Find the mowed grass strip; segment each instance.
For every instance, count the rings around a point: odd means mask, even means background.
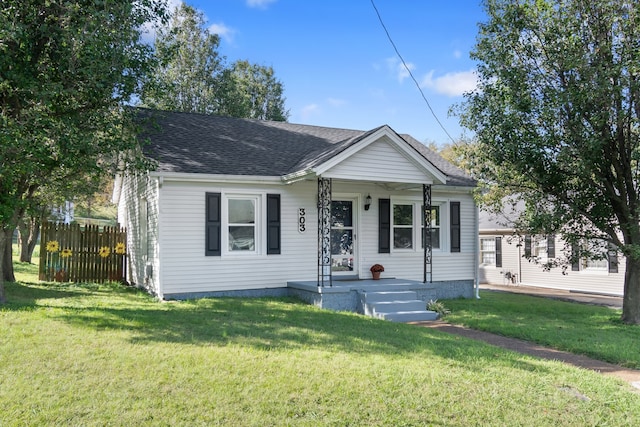
[[[525,295],[491,291],[480,291],[480,300],[449,300],[444,303],[453,312],[445,317],[448,322],[463,325],[471,328],[530,341],[557,349],[585,355],[629,368],[640,369],[640,326],[625,325],[620,320],[621,313],[619,309],[569,302]]]
[[[194,301],[162,303],[137,290],[117,285],[35,283],[22,277],[6,287],[9,304],[0,308],[0,425],[210,425],[255,426],[275,425],[462,426],[475,425],[544,426],[633,425],[640,424],[640,396],[621,381],[559,363],[539,360],[422,327],[386,322],[353,314],[326,311],[291,300],[255,299],[203,299]]]

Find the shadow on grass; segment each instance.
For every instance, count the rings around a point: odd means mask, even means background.
[[[189,301],[161,303],[138,290],[115,284],[107,285],[9,284],[8,293],[12,302],[3,308],[57,308],[47,313],[47,317],[57,319],[93,333],[110,333],[123,334],[122,339],[137,344],[160,342],[204,346],[242,346],[264,351],[275,350],[311,350],[344,352],[367,355],[440,357],[473,369],[480,369],[488,363],[502,358],[502,363],[528,371],[545,370],[542,366],[517,354],[500,350],[494,347],[427,328],[378,320],[351,313],[329,311],[310,306],[295,299],[262,299],[216,298]]]
[[[42,306],[39,301],[54,299],[76,298],[82,296],[95,295],[98,293],[110,293],[119,288],[118,292],[136,293],[140,292],[133,288],[127,288],[118,283],[114,283],[98,284],[94,283],[44,282],[5,282],[4,285],[7,298],[7,303],[0,306],[0,310],[7,310],[5,311],[32,309]]]

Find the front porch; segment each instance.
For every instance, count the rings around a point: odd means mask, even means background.
[[[378,280],[366,279],[333,280],[333,286],[318,286],[318,281],[289,281],[287,285],[289,295],[295,296],[308,303],[326,309],[341,311],[350,311],[365,314],[366,310],[365,301],[367,293],[391,293],[414,292],[417,299],[422,301],[425,305],[430,300],[463,297],[471,297],[473,293],[473,281],[455,281],[424,283],[419,281],[396,278],[386,278]]]

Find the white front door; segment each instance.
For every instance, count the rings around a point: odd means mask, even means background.
[[[331,201],[331,237],[332,275],[336,276],[345,275],[352,275],[356,274],[357,270],[356,262],[357,258],[356,253],[356,229],[356,209],[358,205],[356,199],[339,199]]]

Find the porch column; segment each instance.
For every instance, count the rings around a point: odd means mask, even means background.
[[[332,184],[331,179],[318,178],[318,261],[317,286],[332,286],[331,263],[331,202]]]
[[[431,201],[431,185],[423,184],[423,201],[424,213],[423,211],[424,219],[423,235],[424,245],[424,266],[423,283],[432,282],[432,244],[431,235],[432,237],[431,228],[432,221],[431,214],[432,210]]]

